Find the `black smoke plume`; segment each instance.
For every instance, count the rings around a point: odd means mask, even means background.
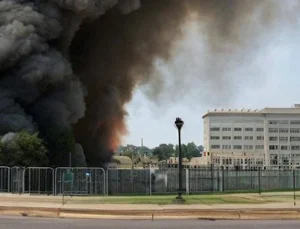
[[[110,160],[113,152],[117,147],[126,131],[124,119],[126,115],[125,105],[131,100],[133,91],[137,85],[150,84],[156,95],[163,86],[163,80],[159,74],[154,74],[154,59],[159,58],[167,60],[173,55],[172,51],[178,41],[183,39],[184,35],[182,28],[190,21],[197,21],[207,37],[208,57],[207,75],[203,77],[200,73],[196,82],[203,80],[217,82],[221,78],[226,66],[225,62],[241,50],[250,55],[257,43],[258,38],[268,29],[287,19],[292,19],[297,11],[298,4],[283,9],[279,0],[34,0],[1,0],[0,5],[0,136],[12,132],[24,130],[31,132],[44,130],[56,126],[73,131],[78,144],[74,145],[75,154],[81,164],[85,164],[85,158],[89,165],[100,165]]]

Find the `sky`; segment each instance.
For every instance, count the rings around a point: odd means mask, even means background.
[[[142,137],[144,145],[152,148],[162,143],[178,144],[177,132],[174,122],[176,117],[182,118],[185,123],[182,130],[182,143],[194,142],[198,145],[203,144],[203,122],[202,117],[208,110],[219,109],[262,109],[266,107],[290,107],[294,104],[300,103],[300,45],[298,29],[288,27],[277,29],[271,35],[261,39],[262,44],[260,49],[254,51],[255,55],[238,65],[224,74],[218,74],[211,80],[210,75],[204,70],[207,57],[203,40],[203,35],[198,27],[192,23],[186,26],[185,37],[177,46],[172,59],[168,61],[157,60],[157,70],[165,80],[164,88],[158,98],[149,98],[146,86],[137,87],[132,100],[127,106],[128,115],[127,117],[128,135],[123,138],[123,145],[129,144],[140,145]],[[172,80],[179,74],[184,75],[183,80]]]

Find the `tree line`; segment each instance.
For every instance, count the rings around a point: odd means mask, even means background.
[[[72,132],[65,129],[51,127],[44,133],[29,133],[27,132],[11,133],[4,136],[0,136],[0,165],[5,166],[22,166],[26,167],[43,166],[49,166],[53,167],[62,166],[67,166],[68,156],[69,152],[72,153],[72,166],[82,166],[77,163],[74,149],[75,141]],[[117,153],[131,158],[134,157],[134,162],[135,164],[142,160],[142,156],[146,155],[148,159],[155,158],[159,160],[166,160],[171,157],[178,155],[178,145],[168,144],[163,143],[156,147],[152,148],[130,145],[120,146]],[[187,144],[182,144],[182,156],[190,159],[193,157],[199,157],[203,147],[201,147],[192,142]],[[44,136],[47,136],[46,141]]]
[[[149,157],[154,157],[158,159],[159,161],[168,159],[171,157],[175,157],[178,155],[179,147],[180,146],[176,145],[163,143],[158,146],[153,148],[152,149],[147,147],[143,146],[128,145],[119,147],[118,152],[118,154],[130,157],[138,157],[141,155],[145,155]],[[201,152],[203,151],[203,146],[198,146],[193,142],[189,142],[191,143],[183,144],[181,145],[182,155],[184,157],[189,159],[189,160],[193,157],[199,157]]]

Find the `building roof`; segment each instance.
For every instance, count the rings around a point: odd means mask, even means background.
[[[112,163],[116,163],[122,165],[132,165],[132,161],[129,157],[125,156],[113,156],[112,161]]]
[[[265,108],[261,110],[257,109],[253,110],[254,109],[220,109],[216,109],[212,111],[208,110],[209,111],[205,114],[204,114],[202,118],[205,118],[206,116],[213,115],[211,116],[218,115],[256,115],[275,114],[299,114],[300,116],[300,106],[299,104],[295,104],[293,107],[289,108]]]

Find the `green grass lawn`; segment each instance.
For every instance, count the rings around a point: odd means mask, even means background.
[[[68,204],[157,204],[162,205],[171,204],[175,197],[176,196],[145,196],[123,197],[74,197],[68,200]],[[211,195],[188,195],[184,197],[188,204],[203,204],[207,205],[222,204],[258,204],[267,203],[271,201],[262,198],[248,198],[241,196],[221,195],[223,196]]]

